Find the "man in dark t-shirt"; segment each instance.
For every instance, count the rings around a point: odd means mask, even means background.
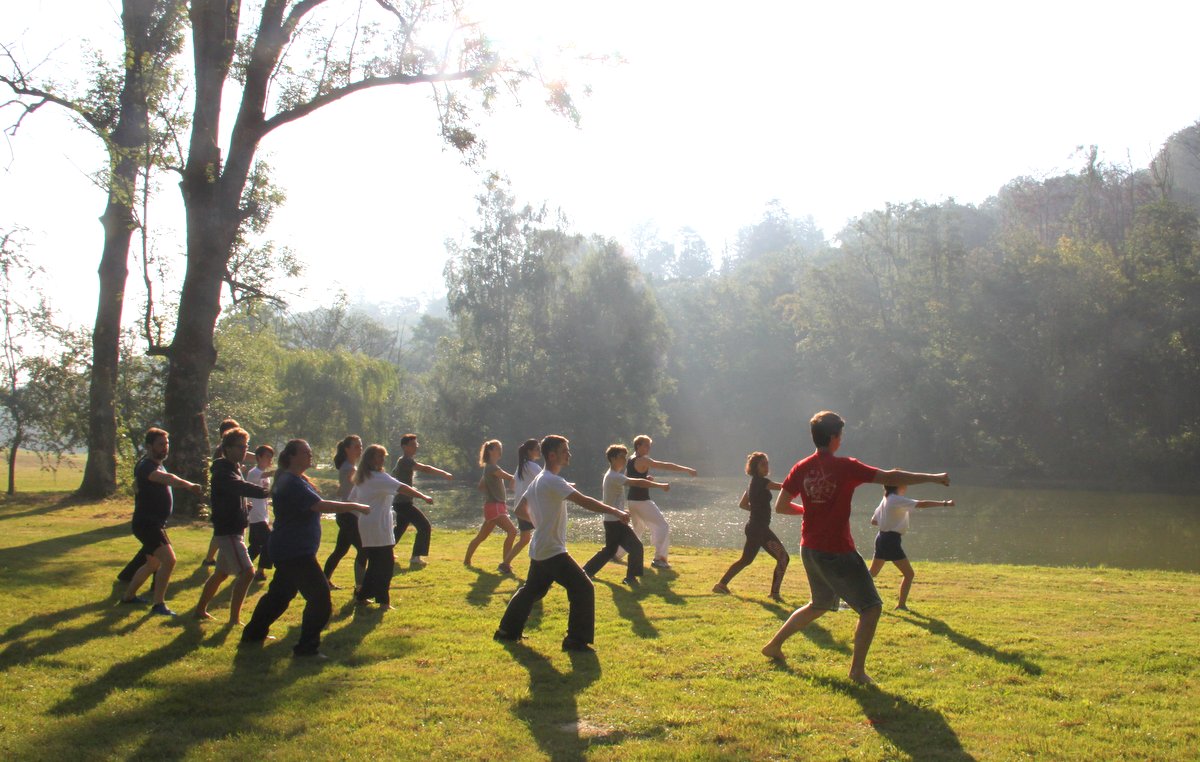
[[[397,543],[410,524],[414,527],[416,533],[410,563],[414,566],[422,566],[426,563],[423,557],[428,555],[431,535],[431,523],[421,510],[415,506],[411,496],[398,492],[392,507],[395,513],[394,536]],[[414,472],[437,475],[447,480],[453,480],[452,474],[433,466],[415,461],[415,455],[420,446],[416,434],[409,433],[403,436],[400,441],[402,454],[392,472],[392,476],[410,487],[414,486]]]
[[[775,508],[777,513],[794,514],[801,512],[791,506],[795,497],[801,496],[804,516],[801,534],[801,556],[810,585],[811,601],[793,613],[762,651],[768,657],[779,659],[785,658],[780,646],[792,635],[828,611],[837,609],[839,599],[844,600],[859,614],[849,677],[860,684],[873,682],[865,671],[865,659],[873,639],[882,604],[865,563],[856,550],[850,530],[849,518],[854,491],[859,484],[908,485],[933,482],[949,485],[947,473],[932,474],[878,469],[851,458],[835,456],[842,442],[844,420],[834,412],[823,411],[811,418],[810,427],[816,451],[795,465],[783,483]]]
[[[169,434],[160,428],[150,428],[145,435],[146,454],[135,467],[135,500],[131,531],[142,544],[141,554],[145,560],[141,568],[135,572],[122,599],[123,604],[143,604],[151,602],[137,595],[138,590],[151,574],[155,574],[152,614],[175,617],[175,613],[165,606],[165,594],[176,559],[165,529],[173,508],[172,487],[180,487],[201,496],[203,487],[169,473],[162,465],[169,452]]]

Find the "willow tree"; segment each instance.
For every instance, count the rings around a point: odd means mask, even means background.
[[[183,0],[123,0],[121,15],[124,45],[121,65],[113,65],[96,56],[94,76],[84,92],[73,94],[30,73],[7,47],[2,50],[7,66],[0,79],[18,98],[4,105],[16,107],[18,115],[7,131],[14,134],[25,118],[47,104],[67,109],[83,127],[101,138],[107,153],[108,167],[102,178],[108,201],[100,219],[103,229],[103,245],[99,269],[99,298],[93,331],[88,413],[88,455],[80,494],[89,497],[104,497],[116,491],[117,431],[116,403],[122,315],[128,270],[128,257],[133,234],[143,223],[135,212],[139,180],[155,162],[165,138],[177,121],[167,110],[174,80],[170,64],[182,48]]]
[[[170,344],[162,349],[170,361],[165,393],[166,423],[173,436],[172,469],[194,480],[203,476],[208,446],[203,412],[211,373],[217,358],[213,339],[223,284],[239,224],[239,201],[261,141],[272,132],[356,93],[377,88],[422,85],[430,87],[446,142],[471,157],[480,149],[473,118],[478,108],[487,108],[502,88],[515,89],[536,75],[498,56],[478,25],[470,20],[461,0],[412,0],[397,4],[384,0],[264,0],[248,4],[237,0],[194,0],[189,4],[195,81],[191,131],[181,185],[185,208],[187,264],[181,289],[176,329]],[[572,102],[561,83],[545,81],[550,108],[574,117]],[[231,79],[241,86],[231,128],[222,124]],[[349,135],[329,135],[330,142]]]

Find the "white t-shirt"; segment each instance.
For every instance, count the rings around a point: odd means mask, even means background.
[[[249,498],[250,510],[248,518],[249,523],[267,522],[269,518],[268,506],[269,498]],[[271,479],[263,476],[261,469],[255,466],[247,474],[246,481],[263,487],[269,491]]]
[[[394,530],[393,499],[402,482],[383,471],[374,471],[360,484],[355,485],[350,494],[348,501],[367,504],[370,508],[369,514],[358,514],[358,528],[363,547],[376,547],[391,546],[395,544]]]
[[[525,463],[524,470],[524,477],[514,472],[514,486],[513,493],[515,503],[519,503],[529,485],[543,469],[542,465],[536,461],[530,460]]]
[[[902,534],[909,528],[909,513],[916,505],[918,501],[899,494],[895,493],[887,496],[880,502],[871,519],[877,522],[879,531],[897,532]]]
[[[625,511],[626,505],[626,496],[625,485],[631,478],[623,473],[610,468],[604,475],[602,485],[602,502],[608,505]],[[603,517],[603,521],[622,521],[619,516],[605,513]]]
[[[524,496],[527,500],[530,515],[535,527],[529,546],[529,555],[532,560],[541,561],[567,552],[566,541],[566,509],[563,501],[576,490],[562,478],[544,469],[530,484]]]

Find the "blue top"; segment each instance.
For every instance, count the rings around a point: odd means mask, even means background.
[[[312,510],[313,506],[322,501],[322,497],[308,480],[283,470],[277,476],[271,493],[274,510],[275,521],[269,544],[269,551],[272,559],[288,559],[307,556],[316,556],[321,540],[320,514]]]

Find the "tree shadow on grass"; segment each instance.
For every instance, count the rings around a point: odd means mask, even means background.
[[[26,665],[37,659],[53,656],[96,639],[124,635],[140,626],[149,617],[146,607],[123,606],[111,599],[89,603],[55,612],[39,614],[11,627],[0,637],[6,644],[0,654],[0,673],[18,666]],[[50,630],[43,637],[26,637],[42,630]],[[66,626],[67,621],[86,619],[76,626]],[[98,615],[98,619],[92,619],[89,615]]]
[[[629,621],[634,636],[641,638],[659,638],[659,632],[655,626],[649,621],[640,602],[638,593],[622,584],[617,584],[602,580],[594,580],[594,584],[602,584],[611,589],[613,601],[621,618]]]
[[[959,647],[976,654],[990,658],[1002,664],[1014,665],[1030,676],[1040,676],[1043,671],[1039,665],[1029,660],[1022,654],[995,648],[967,635],[958,632],[942,620],[910,610],[906,612],[899,612],[895,615],[908,622],[924,629],[932,634],[945,637]]]
[[[78,499],[71,493],[55,499],[47,499],[44,495],[34,494],[28,494],[20,495],[0,501],[0,521],[24,518],[43,515],[92,501]]]
[[[846,679],[837,679],[813,675],[812,682],[830,691],[845,695],[859,704],[867,721],[876,731],[909,758],[924,760],[945,760],[959,762],[975,759],[963,749],[956,734],[941,714],[934,709],[916,704],[899,695],[886,692],[873,685],[863,686]]]
[[[557,762],[572,762],[584,759],[587,750],[592,741],[613,742],[612,737],[605,737],[605,728],[593,727],[580,717],[576,696],[601,676],[601,665],[595,653],[571,653],[571,670],[561,673],[547,657],[519,642],[504,643],[506,649],[529,674],[530,695],[515,704],[514,713],[528,727],[539,747],[548,758]]]
[[[467,594],[466,599],[469,604],[479,607],[486,607],[491,604],[492,598],[499,594],[497,590],[501,584],[507,577],[499,574],[472,568],[477,575],[475,580],[471,583],[471,587]]]
[[[42,561],[52,561],[57,562],[70,557],[71,552],[85,546],[129,535],[128,525],[113,525],[99,527],[71,535],[60,535],[18,546],[0,548],[0,568],[5,569],[6,583],[10,585],[37,582],[40,577],[43,566]]]

